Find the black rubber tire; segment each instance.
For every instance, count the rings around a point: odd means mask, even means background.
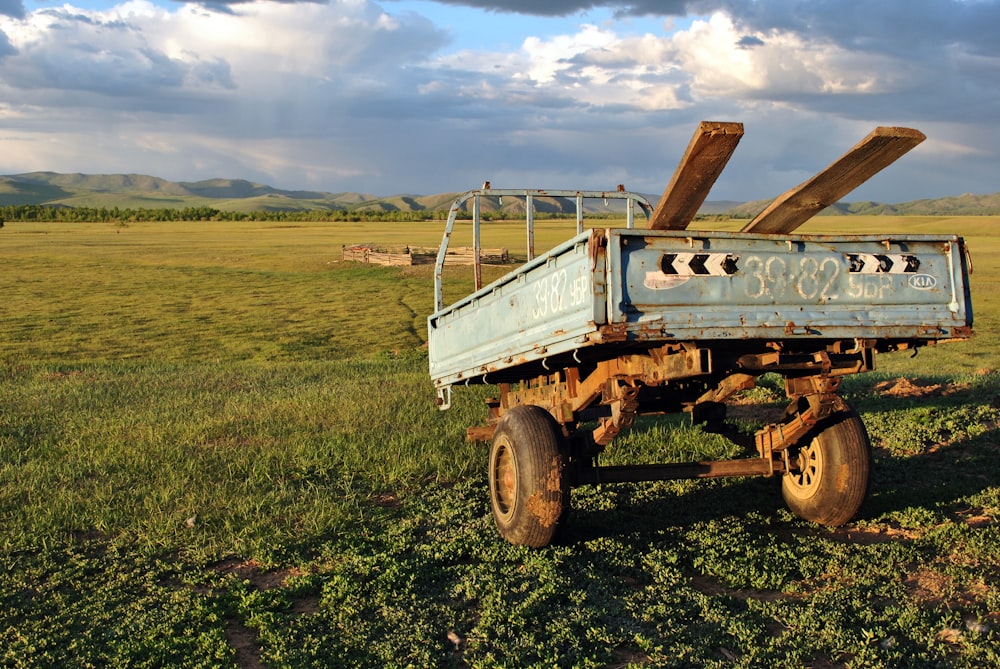
[[[860,418],[853,412],[836,414],[821,425],[810,441],[799,447],[793,447],[789,454],[793,464],[798,464],[798,470],[782,475],[782,491],[785,502],[791,511],[801,518],[823,525],[838,526],[849,522],[857,515],[869,493],[871,466],[871,449],[869,436]]]
[[[512,544],[540,548],[550,544],[564,521],[569,507],[569,487],[566,474],[566,455],[558,425],[548,412],[538,407],[526,405],[515,407],[503,415],[495,430],[489,457],[489,488],[491,508],[496,525],[502,537]]]

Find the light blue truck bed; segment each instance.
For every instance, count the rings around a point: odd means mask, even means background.
[[[623,347],[694,341],[701,345],[736,340],[869,340],[916,345],[969,336],[972,320],[964,242],[956,236],[893,235],[833,236],[615,229],[585,231],[463,299],[432,314],[427,321],[430,375],[439,392],[452,385],[522,379],[525,367],[548,366],[568,357],[576,361],[617,355]]]

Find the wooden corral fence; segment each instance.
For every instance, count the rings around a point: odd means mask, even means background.
[[[379,246],[372,244],[355,244],[342,246],[343,260],[390,266],[404,266],[433,263],[438,252],[436,248],[408,246],[392,247]],[[447,259],[449,264],[469,265],[474,264],[475,252],[474,247],[455,247],[448,250]],[[510,261],[507,248],[480,248],[480,261],[485,264],[504,264]]]

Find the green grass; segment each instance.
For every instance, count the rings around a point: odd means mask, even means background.
[[[845,381],[844,394],[860,411],[876,448],[873,493],[859,521],[837,531],[809,525],[784,510],[775,481],[760,479],[667,482],[577,489],[567,541],[541,551],[514,547],[498,539],[487,509],[484,448],[464,442],[464,427],[482,422],[483,388],[459,389],[453,410],[437,412],[421,344],[433,297],[431,268],[383,269],[339,262],[341,244],[363,241],[435,245],[442,225],[272,224],[9,224],[0,231],[4,297],[0,302],[0,667],[104,666],[305,667],[741,666],[996,667],[1000,616],[1000,372],[997,335],[1000,249],[996,218],[860,218],[818,219],[807,230],[963,233],[971,243],[977,336],[973,341],[880,358],[878,372]],[[673,419],[645,419],[610,447],[606,462],[733,456],[732,444]],[[483,243],[522,252],[523,223],[496,223],[485,232]],[[545,221],[536,233],[539,250],[566,237],[572,224]],[[467,268],[446,273],[446,297],[455,300],[472,285]],[[748,398],[763,405],[781,405],[778,384],[767,378]],[[468,226],[461,226],[452,244],[468,245]]]

